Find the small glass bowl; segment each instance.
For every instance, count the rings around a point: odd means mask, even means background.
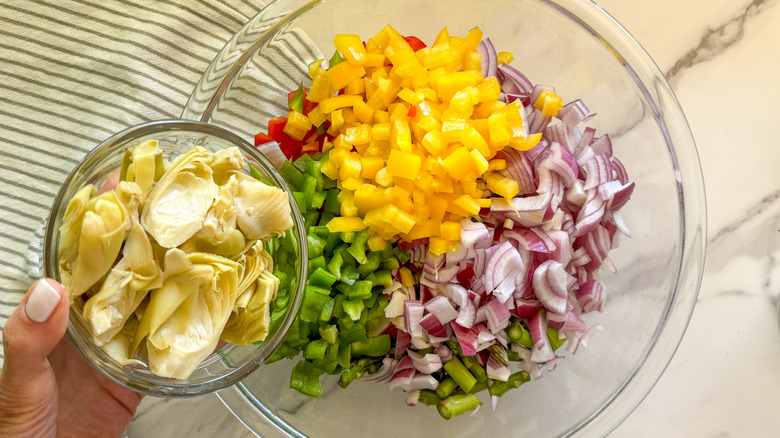
[[[93,184],[98,189],[106,183],[121,165],[125,150],[146,140],[157,139],[165,159],[181,155],[194,146],[201,146],[212,152],[234,146],[238,147],[249,162],[263,174],[268,181],[290,194],[290,202],[294,226],[290,231],[297,258],[295,267],[298,277],[289,279],[287,284],[280,284],[280,289],[287,287],[291,294],[286,314],[263,342],[244,346],[223,343],[186,379],[161,378],[142,365],[121,365],[94,343],[80,312],[72,305],[67,333],[73,344],[94,367],[111,379],[133,390],[150,395],[174,397],[199,395],[223,389],[240,381],[264,363],[282,342],[300,307],[307,271],[308,250],[305,244],[306,240],[303,218],[285,181],[267,158],[241,138],[224,129],[206,123],[176,120],[149,122],[130,128],[111,137],[96,147],[81,161],[67,178],[54,201],[45,230],[43,253],[43,275],[60,281],[60,274],[58,261],[59,243],[59,231],[68,202],[76,192],[87,184]]]

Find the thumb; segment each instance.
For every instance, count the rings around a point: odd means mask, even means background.
[[[42,279],[33,284],[20,304],[8,320],[3,330],[3,346],[5,357],[0,382],[4,390],[11,392],[24,391],[23,387],[29,389],[35,380],[48,377],[51,372],[47,357],[62,338],[67,327],[69,301],[63,286],[51,279]]]

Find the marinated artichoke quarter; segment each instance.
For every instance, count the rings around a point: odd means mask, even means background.
[[[275,236],[281,236],[293,226],[289,198],[280,188],[270,186],[242,172],[246,165],[243,155],[235,147],[212,153],[198,145],[169,163],[165,162],[156,140],[149,140],[127,150],[116,187],[104,187],[99,191],[92,185],[85,186],[69,201],[60,231],[59,262],[61,277],[74,305],[82,314],[95,344],[103,348],[113,359],[123,364],[143,364],[146,357],[150,371],[162,377],[185,379],[215,350],[220,339],[234,344],[245,345],[264,340],[269,332],[271,303],[276,296],[280,281],[273,275],[273,260],[261,243]]]

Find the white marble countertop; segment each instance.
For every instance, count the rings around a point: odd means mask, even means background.
[[[627,28],[651,55],[668,78],[686,114],[698,146],[707,192],[709,235],[707,257],[703,281],[695,311],[684,339],[663,377],[639,407],[611,436],[620,437],[668,436],[673,437],[700,437],[777,436],[777,409],[780,405],[780,337],[776,306],[780,284],[780,150],[773,132],[779,122],[776,109],[780,94],[780,2],[767,0],[648,0],[641,2],[605,0],[597,2]],[[168,401],[145,399],[129,431],[130,437],[171,436],[208,437],[218,433],[228,436],[250,436],[213,395],[190,400]],[[160,418],[177,418],[175,424],[168,424]]]
[[[707,190],[708,222],[708,253],[700,295],[689,328],[665,374],[640,406],[610,436],[621,437],[778,437],[780,397],[780,333],[776,308],[780,284],[780,152],[773,129],[780,123],[776,107],[780,99],[780,0],[602,0],[597,2],[622,23],[648,51],[670,82],[686,114],[698,146]],[[177,116],[198,76],[229,37],[259,8],[258,2],[223,0],[192,2],[184,0],[104,2],[87,0],[24,2],[12,0],[1,5],[0,53],[3,57],[0,108],[6,98],[18,104],[19,121],[9,119],[7,109],[0,110],[0,124],[17,127],[3,134],[17,139],[8,144],[60,139],[83,153],[113,131],[151,119]],[[134,17],[154,7],[163,12],[148,19],[162,22],[180,13],[192,19],[211,40],[187,59],[166,61],[177,75],[161,83],[161,92],[141,96],[112,107],[109,102],[89,114],[73,110],[91,99],[90,85],[98,92],[134,93],[131,75],[119,82],[110,82],[111,66],[102,74],[79,81],[81,73],[101,66],[99,57],[79,57],[80,52],[103,44],[115,51],[135,52],[128,65],[147,80],[155,77],[151,69],[166,52],[164,38],[187,41],[171,27],[160,28],[160,36],[147,32],[135,39],[131,31],[143,21]],[[181,400],[144,399],[127,433],[128,437],[253,437],[214,395]],[[3,231],[0,240],[15,251],[3,254],[0,283],[4,290],[25,290],[31,279],[13,279],[22,271],[5,269],[24,256],[24,245],[32,238],[33,228]],[[64,45],[74,51],[57,58],[47,51],[50,36],[75,39]],[[92,15],[111,9],[122,12],[114,20],[83,25]],[[41,52],[40,70],[30,69],[25,58]],[[46,18],[50,27],[23,26],[25,22]],[[38,120],[41,128],[27,139],[22,135]],[[115,33],[123,40],[105,44],[103,35]],[[50,90],[53,105],[39,103]],[[12,301],[0,302],[0,310],[11,309]],[[2,152],[3,168],[14,165]],[[46,211],[34,206],[31,215],[43,215]],[[58,120],[58,104],[66,108]],[[68,135],[65,131],[80,131],[82,136]],[[62,170],[75,163],[71,161],[59,165]],[[73,98],[60,97],[72,89]]]

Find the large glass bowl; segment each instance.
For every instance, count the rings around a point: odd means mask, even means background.
[[[220,394],[226,405],[254,432],[265,437],[342,437],[346,436],[449,437],[495,436],[499,437],[604,436],[624,420],[653,387],[674,354],[689,321],[700,285],[705,245],[705,203],[701,170],[691,132],[671,89],[653,62],[628,32],[591,1],[491,0],[365,2],[361,0],[281,0],[271,3],[233,37],[204,74],[181,116],[228,128],[248,139],[264,129],[269,118],[287,114],[287,93],[306,80],[308,63],[332,55],[334,34],[354,33],[368,38],[390,23],[402,33],[430,42],[444,25],[452,35],[463,35],[477,25],[498,49],[514,53],[513,65],[536,83],[553,86],[566,102],[580,97],[597,116],[588,124],[612,136],[615,154],[625,165],[637,188],[623,212],[631,233],[610,256],[619,272],[603,275],[609,293],[602,313],[587,315],[586,322],[603,326],[586,346],[560,364],[556,370],[505,395],[495,413],[488,402],[477,413],[444,421],[432,407],[406,407],[402,390],[389,391],[385,385],[357,382],[344,391],[336,386],[335,379],[325,382],[325,394],[313,400],[287,388],[293,361],[283,361],[267,367]]]
[[[90,183],[99,189],[117,175],[126,150],[147,140],[156,139],[165,159],[169,160],[185,153],[195,146],[201,146],[212,152],[235,146],[269,183],[285,190],[289,195],[294,226],[288,232],[297,258],[295,263],[298,276],[280,284],[280,290],[285,289],[290,293],[286,310],[272,327],[266,339],[260,343],[243,346],[221,343],[213,353],[186,379],[163,378],[156,375],[143,365],[121,365],[93,342],[76,300],[72,303],[67,335],[75,346],[91,364],[108,377],[125,386],[142,393],[169,397],[198,395],[219,390],[234,384],[262,365],[282,342],[300,307],[306,277],[308,256],[307,247],[299,242],[306,242],[302,216],[284,180],[268,159],[246,141],[226,130],[206,123],[175,120],[150,122],[130,128],[113,136],[94,148],[75,168],[67,178],[54,201],[46,226],[43,248],[43,275],[60,281],[58,258],[59,231],[69,201],[78,190]],[[265,245],[274,259],[278,255],[273,249],[274,237]]]

